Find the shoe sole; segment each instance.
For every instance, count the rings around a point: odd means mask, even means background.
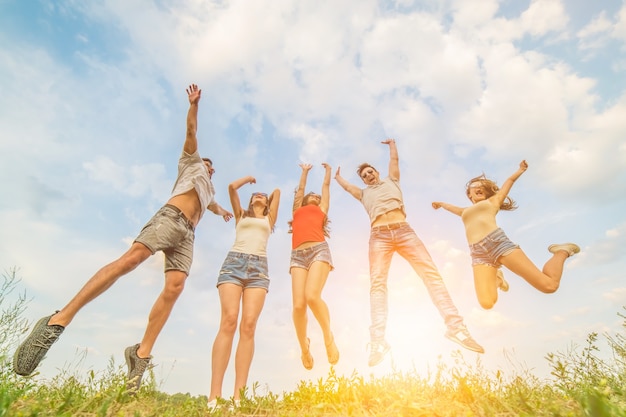
[[[484,352],[484,348],[478,349],[465,345],[459,340],[456,338],[447,334],[444,336],[450,340],[456,343],[460,346],[466,349],[474,352],[483,354]]]
[[[554,254],[559,251],[562,250],[566,251],[568,254],[568,256],[572,256],[580,252],[580,247],[577,245],[573,243],[565,243],[563,244],[553,244],[548,247],[549,252]]]

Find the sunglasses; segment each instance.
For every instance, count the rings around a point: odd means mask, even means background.
[[[367,175],[372,174],[375,172],[373,169],[366,169],[361,172],[361,178],[365,178]]]
[[[257,196],[261,196],[266,198],[269,196],[265,193],[261,192],[256,192],[252,193],[252,195],[253,197]]]

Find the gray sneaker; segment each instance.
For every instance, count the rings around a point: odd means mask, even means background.
[[[383,340],[384,341],[379,341],[371,342],[369,346],[370,348],[370,353],[368,361],[368,365],[371,367],[378,365],[383,360],[385,355],[389,352],[390,346],[387,342]]]
[[[141,385],[143,375],[146,369],[150,366],[151,356],[148,358],[141,358],[137,356],[137,350],[140,345],[136,344],[125,349],[125,357],[128,368],[127,385],[127,390],[133,394],[137,392]]]
[[[51,346],[59,337],[65,328],[60,325],[47,325],[52,315],[41,318],[36,324],[30,334],[17,349],[14,355],[13,362],[13,368],[15,373],[24,376],[28,376],[33,372],[44,357]]]
[[[469,350],[480,353],[484,353],[484,348],[475,341],[471,336],[465,326],[460,327],[455,329],[448,329],[445,336],[449,339]]]

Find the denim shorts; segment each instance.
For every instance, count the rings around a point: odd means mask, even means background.
[[[319,261],[329,263],[331,272],[334,269],[330,250],[327,242],[325,241],[319,243],[316,245],[302,249],[296,249],[291,251],[290,271],[294,267],[302,268],[308,270],[314,261]]]
[[[480,241],[474,244],[469,245],[472,261],[472,265],[485,264],[497,268],[502,265],[497,261],[501,256],[505,256],[511,253],[514,249],[518,249],[519,245],[512,243],[501,228],[497,228]]]
[[[244,288],[262,288],[268,291],[269,287],[268,266],[267,257],[238,252],[230,251],[222,265],[218,279],[217,286],[226,283],[238,285]]]
[[[193,227],[189,221],[177,207],[170,205],[165,205],[148,221],[135,240],[148,248],[153,254],[160,250],[165,254],[165,264],[164,269],[166,272],[170,270],[179,270],[188,274],[192,263],[194,240],[194,231]]]

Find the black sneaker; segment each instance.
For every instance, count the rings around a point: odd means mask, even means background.
[[[33,372],[44,357],[51,346],[59,337],[65,328],[60,325],[47,325],[52,315],[41,318],[36,324],[30,334],[17,349],[14,355],[13,362],[13,368],[15,373],[24,376],[28,376]]]
[[[136,344],[137,345],[130,346],[125,349],[125,357],[128,368],[127,385],[127,390],[133,394],[137,392],[141,385],[143,375],[146,369],[150,366],[151,356],[147,358],[141,358],[137,356],[137,350],[140,345]]]

